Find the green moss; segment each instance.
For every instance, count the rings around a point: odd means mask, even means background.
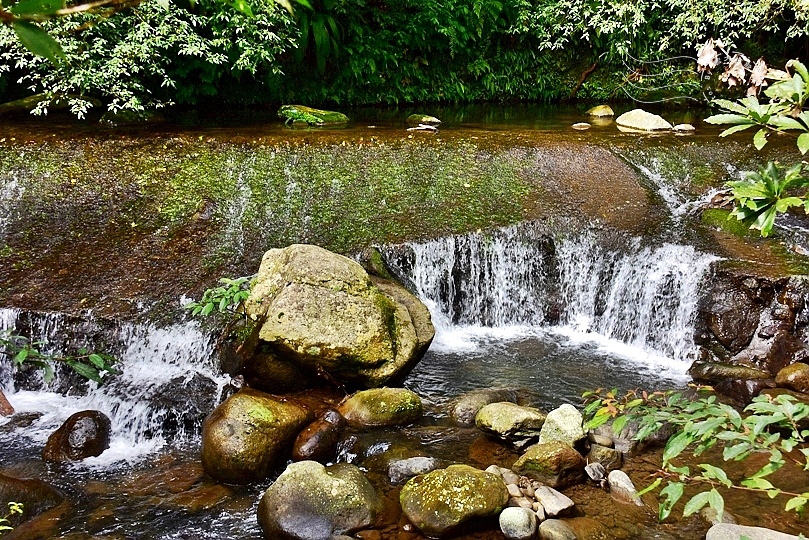
[[[757,231],[751,231],[747,225],[730,216],[730,210],[709,208],[703,211],[701,219],[702,223],[708,226],[742,237],[758,236]]]

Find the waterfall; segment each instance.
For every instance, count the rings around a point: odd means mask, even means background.
[[[501,229],[383,248],[383,252],[391,267],[412,285],[431,310],[436,326],[438,347],[456,331],[473,329],[490,334],[492,329],[508,329],[517,334],[552,330],[594,340],[606,340],[634,349],[644,355],[663,357],[684,365],[694,348],[693,333],[700,288],[716,257],[696,251],[693,247],[673,244],[644,246],[640,238],[601,238],[591,231],[568,237],[554,238],[535,223],[525,223]]]
[[[0,330],[12,330],[44,343],[39,348],[44,352],[55,353],[61,350],[74,350],[81,346],[112,354],[119,360],[114,366],[121,372],[107,377],[102,385],[81,379],[64,366],[57,370],[53,381],[46,385],[38,371],[12,370],[10,361],[0,355],[0,387],[10,392],[9,398],[17,411],[41,414],[34,424],[20,433],[42,443],[69,415],[82,410],[100,410],[110,417],[113,430],[110,449],[99,457],[86,461],[89,466],[102,459],[105,463],[122,459],[130,460],[149,453],[168,442],[197,437],[203,417],[218,403],[228,378],[220,374],[211,337],[194,322],[177,323],[164,327],[148,324],[100,320],[91,316],[77,317],[56,313],[34,313],[11,309],[0,309]]]

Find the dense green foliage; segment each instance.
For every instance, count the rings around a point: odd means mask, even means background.
[[[250,295],[250,277],[231,278],[223,277],[218,281],[222,284],[217,287],[206,289],[199,301],[192,301],[184,306],[192,315],[205,317],[216,311],[236,316],[247,317],[244,308],[244,302]]]
[[[716,0],[462,0],[455,2],[404,0],[317,0],[298,3],[294,16],[271,0],[250,1],[252,16],[215,0],[170,4],[156,0],[146,0],[133,9],[102,17],[94,14],[46,22],[45,26],[63,45],[66,59],[55,66],[24,49],[11,28],[0,28],[0,68],[8,97],[21,94],[21,88],[58,95],[71,94],[101,99],[111,110],[153,108],[173,103],[198,103],[207,99],[237,103],[272,102],[338,103],[343,104],[530,99],[555,100],[577,93],[581,97],[641,96],[648,87],[663,89],[656,96],[698,93],[700,86],[688,60],[674,57],[693,54],[697,44],[714,35],[754,56],[786,57],[806,45],[808,7],[790,0],[723,2]],[[84,111],[90,101],[73,101],[75,113]]]
[[[725,507],[722,489],[736,489],[765,494],[771,498],[782,496],[788,497],[784,509],[800,511],[809,503],[809,492],[795,493],[784,490],[773,484],[773,474],[789,463],[801,474],[809,470],[809,432],[804,422],[809,416],[809,406],[786,394],[756,397],[741,413],[731,406],[720,402],[706,389],[704,393],[696,397],[674,392],[632,392],[620,397],[615,390],[588,392],[583,395],[588,402],[586,410],[589,420],[586,427],[593,428],[612,420],[614,432],[620,433],[628,423],[635,422],[639,426],[634,439],[642,440],[666,425],[675,428],[675,434],[669,438],[662,456],[662,462],[657,479],[643,492],[653,490],[665,483],[660,493],[659,519],[664,521],[671,513],[676,503],[682,499],[688,484],[696,485],[702,490],[688,499],[682,513],[686,517],[709,505],[721,516]],[[697,471],[681,463],[682,456],[689,448],[695,457],[719,445],[724,462],[742,461],[757,453],[769,454],[767,463],[751,475],[738,480],[738,467],[726,468],[702,462]]]

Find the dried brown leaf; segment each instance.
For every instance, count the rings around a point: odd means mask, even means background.
[[[726,82],[729,87],[737,86],[744,83],[746,77],[745,70],[742,58],[740,55],[735,55],[731,60],[721,78],[722,82]]]
[[[699,50],[697,56],[698,72],[709,72],[715,68],[718,64],[718,53],[716,49],[714,40],[711,37]]]

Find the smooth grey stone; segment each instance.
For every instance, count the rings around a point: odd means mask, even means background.
[[[507,539],[512,540],[528,540],[534,536],[537,528],[537,516],[532,510],[524,508],[514,507],[504,509],[499,516],[499,521],[500,529]]]
[[[706,534],[706,540],[741,540],[744,536],[749,540],[798,540],[798,536],[791,535],[765,528],[744,526],[726,523],[713,525]]]
[[[555,517],[574,506],[574,502],[569,498],[555,489],[545,486],[541,486],[536,492],[536,498],[543,506],[545,513],[548,517]]]

